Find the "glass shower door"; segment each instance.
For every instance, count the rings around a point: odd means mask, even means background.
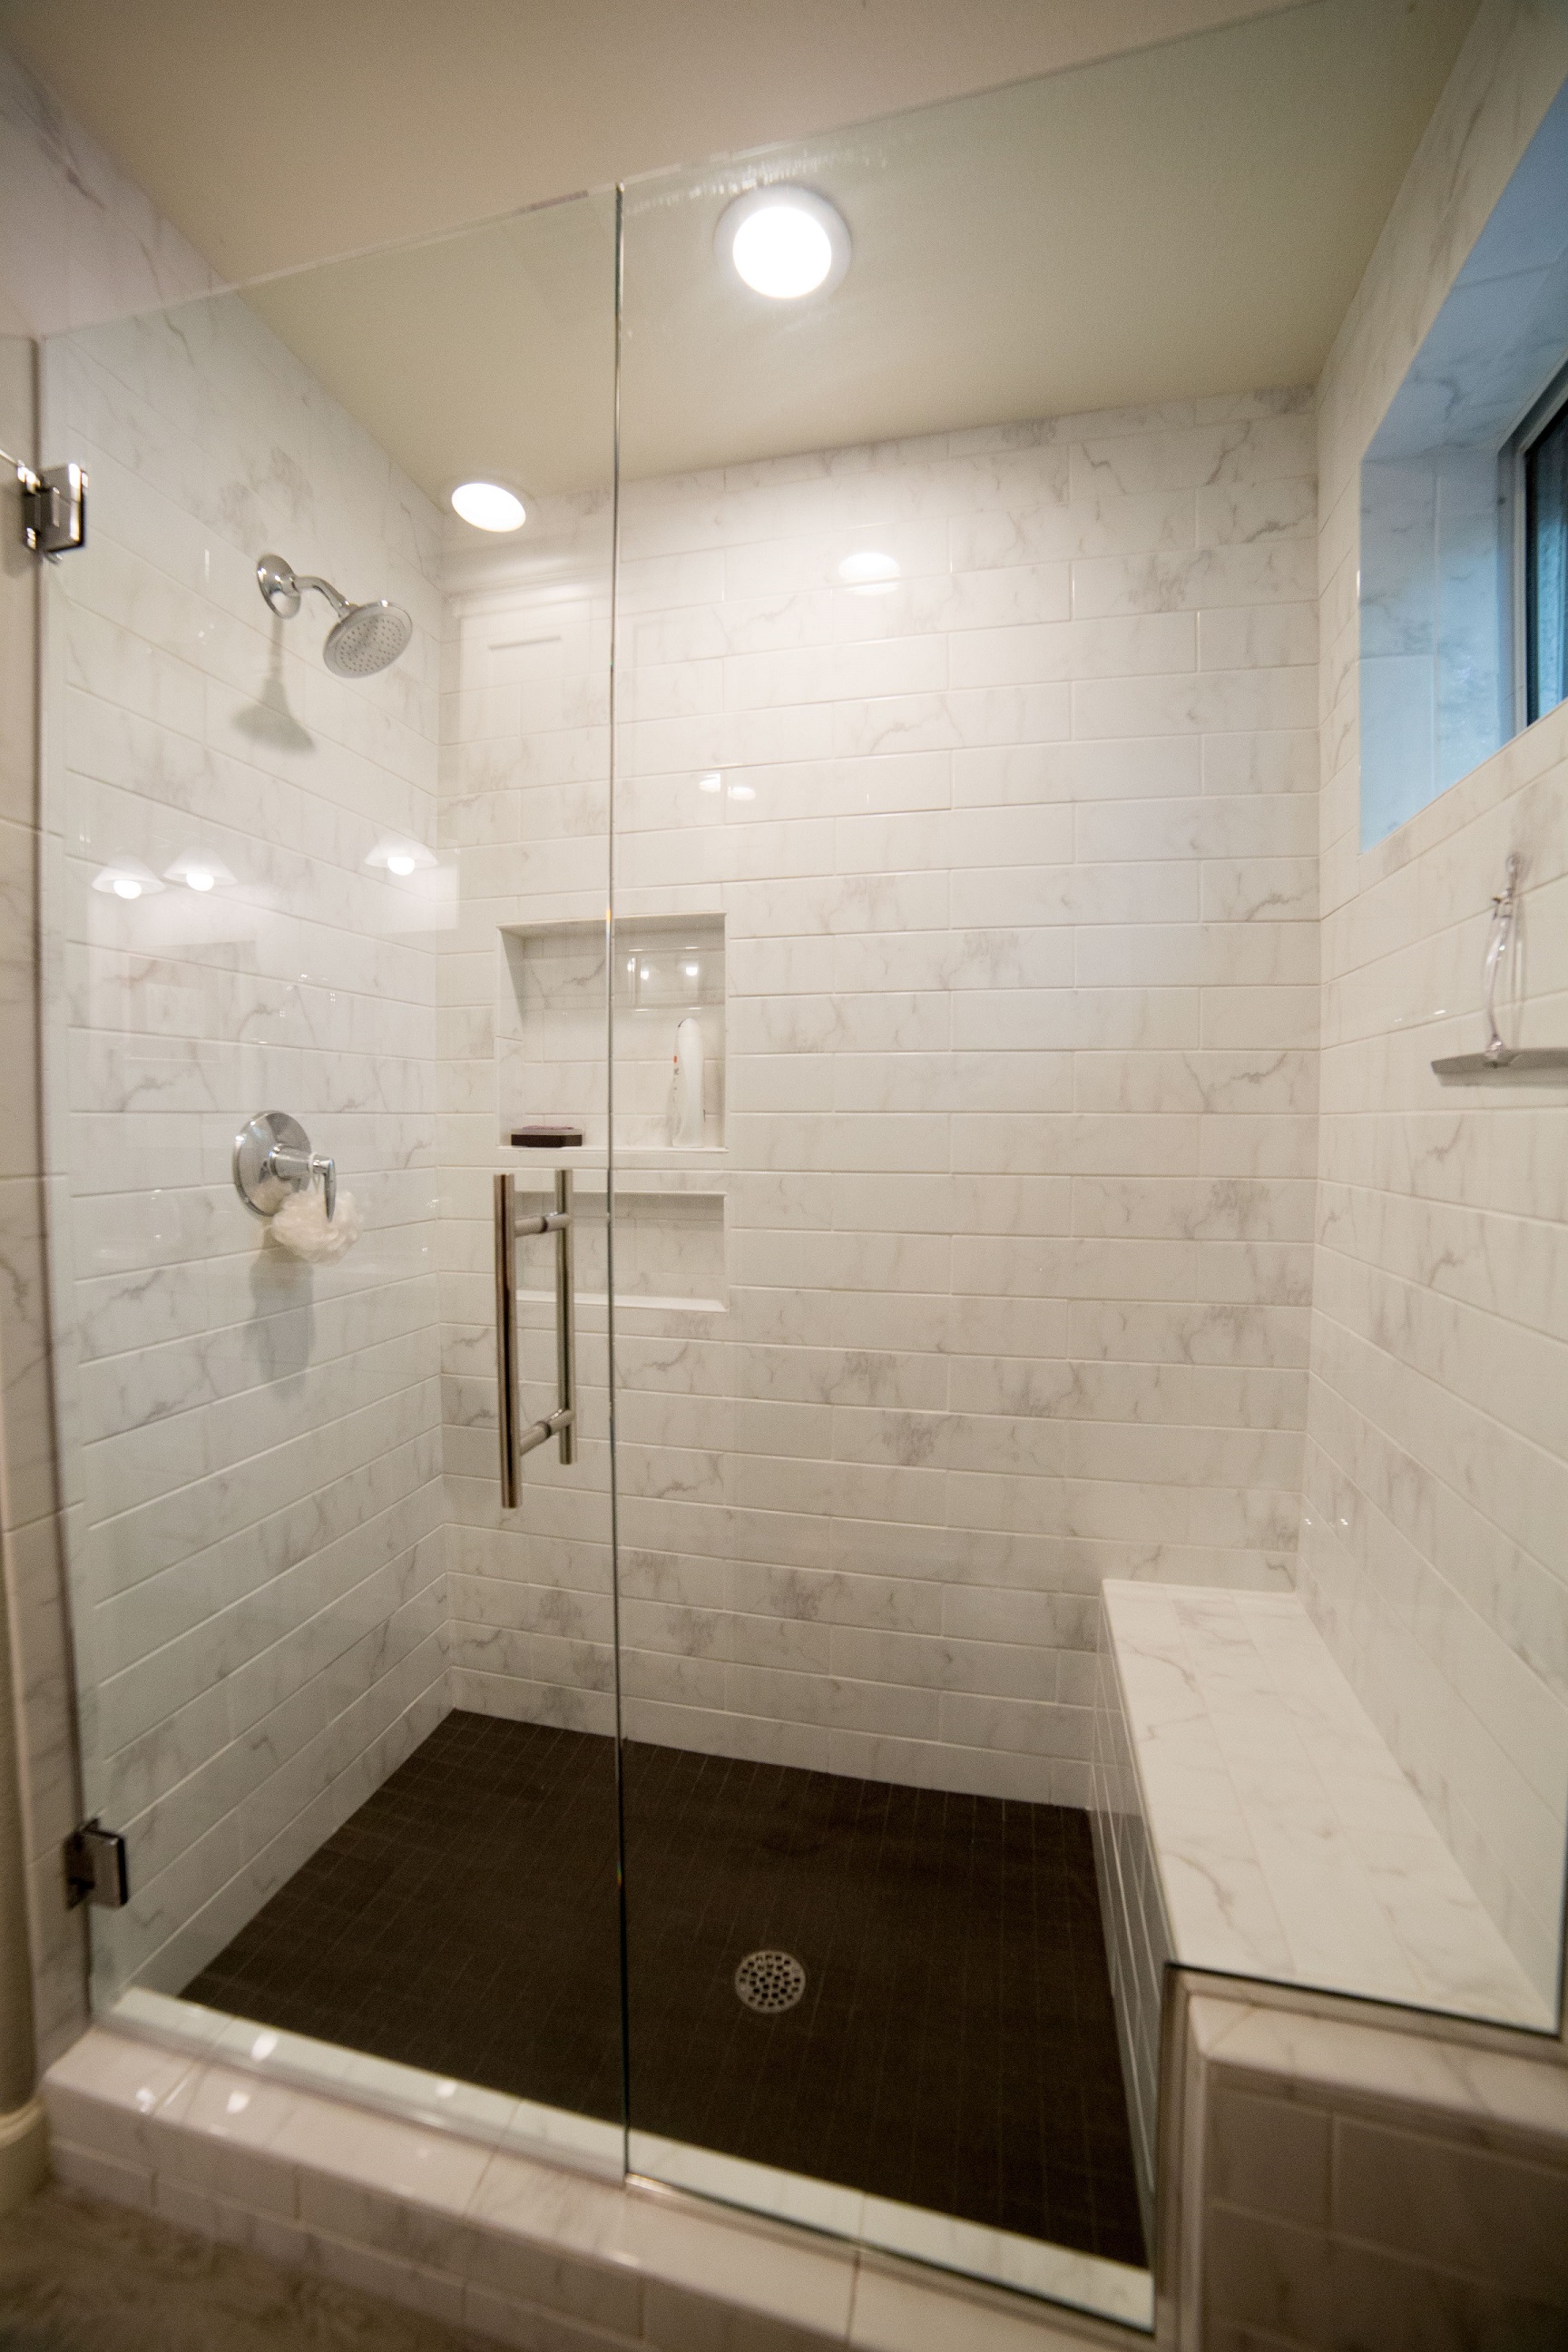
[[[445,2106],[618,2166],[622,2098],[612,1597],[600,1190],[578,1181],[574,1300],[552,1216],[565,1151],[517,1139],[545,1120],[578,1127],[603,1160],[610,501],[613,469],[614,200],[584,201],[58,338],[45,350],[45,442],[89,469],[89,544],[48,573],[49,1127],[58,1196],[53,1275],[88,1810],[126,1840],[130,1902],[91,1911],[95,1999],[268,2065],[312,2068],[380,2096]],[[510,1333],[517,1433],[559,1408],[558,1340],[576,1317],[571,1440],[517,1449],[505,1493],[498,1442],[497,1333]],[[459,520],[447,493],[471,477],[519,492],[528,520],[517,537]]]
[[[1075,951],[1060,905],[1075,818],[1054,760],[1068,689],[1032,666],[1066,607],[1066,564],[1037,551],[1067,468],[1049,426],[988,426],[1034,373],[1036,354],[1005,353],[1019,382],[994,383],[996,284],[974,285],[967,257],[1013,222],[1007,173],[1056,132],[1052,100],[1037,89],[632,186],[625,196],[615,833],[616,1368],[631,2168],[661,2180],[1029,2291],[1146,2323],[1151,2293],[1086,1811],[1096,1601],[1067,1520],[1064,1120],[1074,1101],[1069,1056],[1034,1045],[1058,1029]],[[795,204],[795,246],[745,247],[765,191]],[[779,282],[797,262],[819,289],[795,300]]]

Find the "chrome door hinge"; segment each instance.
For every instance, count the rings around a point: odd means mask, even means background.
[[[130,1899],[126,1849],[123,1834],[106,1830],[95,1817],[72,1832],[63,1843],[68,1908],[88,1902],[104,1907],[123,1907]]]
[[[24,542],[29,549],[51,561],[85,544],[87,474],[83,467],[70,462],[37,473],[18,463],[16,473],[21,490]]]

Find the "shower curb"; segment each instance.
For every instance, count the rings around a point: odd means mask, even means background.
[[[639,2181],[607,2178],[484,2147],[337,2096],[325,2097],[96,2026],[51,2067],[43,2084],[56,2177],[71,2188],[154,2213],[172,2223],[532,2352],[821,2352],[833,2346],[880,2352],[1050,2352],[1081,2344],[1147,2346],[1149,2336]]]

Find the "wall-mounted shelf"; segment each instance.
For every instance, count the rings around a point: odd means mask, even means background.
[[[1568,1079],[1568,1047],[1519,1048],[1495,1057],[1480,1053],[1441,1057],[1430,1063],[1434,1073],[1443,1079],[1470,1079],[1480,1078],[1516,1079],[1528,1076],[1557,1073]]]
[[[724,1187],[710,1180],[662,1170],[627,1181],[618,1167],[615,1187],[616,1304],[722,1311],[727,1302]],[[575,1188],[575,1243],[577,1295],[584,1305],[603,1304],[606,1288],[606,1200],[603,1166],[578,1171]],[[531,1191],[525,1172],[517,1174],[517,1203],[524,1214],[549,1204],[541,1170]],[[542,1282],[524,1262],[521,1275],[521,1297],[543,1297]]]
[[[1444,1080],[1503,1079],[1514,1080],[1531,1076],[1568,1075],[1568,1047],[1521,1048],[1509,1046],[1500,1032],[1497,1016],[1497,995],[1504,961],[1513,942],[1519,911],[1522,862],[1518,853],[1507,856],[1503,889],[1493,897],[1491,923],[1483,964],[1484,1011],[1489,1032],[1488,1045],[1479,1052],[1436,1058],[1430,1065],[1435,1074]]]

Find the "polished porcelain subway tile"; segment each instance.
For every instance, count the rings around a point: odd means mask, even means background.
[[[913,444],[871,457],[759,466],[689,485],[639,486],[628,509],[623,604],[636,612],[627,836],[636,829],[647,911],[726,913],[732,987],[753,991],[729,1122],[732,1296],[726,1329],[771,1352],[763,1399],[915,1414],[952,1412],[959,1552],[945,1567],[956,1591],[999,1517],[1026,1540],[1057,1507],[1016,1471],[1039,1399],[950,1397],[945,1351],[1066,1358],[1067,1297],[966,1290],[878,1234],[1050,1237],[1067,1230],[1073,1171],[1118,1181],[1198,1173],[1200,1120],[1269,1114],[1279,1028],[1205,1038],[1194,990],[1305,984],[1265,915],[1201,927],[1199,857],[1270,861],[1302,854],[1287,793],[1300,746],[1278,731],[1292,687],[1269,684],[1268,646],[1243,615],[1300,603],[1306,541],[1274,535],[1301,485],[1275,474],[1306,434],[1302,416],[1185,411],[1084,421],[1028,446]],[[462,1514],[488,1514],[485,1196],[496,1135],[483,1115],[496,1004],[494,924],[593,917],[603,897],[602,614],[587,610],[603,566],[604,513],[568,520],[546,500],[538,519],[582,583],[555,658],[531,664],[529,703],[489,620],[454,614],[443,787],[465,832],[457,929],[441,940],[464,1068],[450,1075],[441,1192],[458,1210],[445,1263],[447,1464]],[[730,1436],[694,1416],[631,1413],[626,1505],[693,1587],[726,1561],[826,1573],[825,1504],[843,1503],[842,1543],[880,1552],[874,1511],[942,1508],[897,1484],[810,1485],[833,1425],[747,1423],[742,1454],[775,1465],[702,1501]],[[424,1014],[426,970],[403,950],[349,954],[371,903],[323,873],[305,952],[359,1002],[333,1030],[333,1082],[395,1084],[426,1110],[418,1071],[376,1080],[365,1059]],[[1074,1262],[1068,1297],[1095,1283],[1129,1295],[1150,1274],[1211,1307],[1159,1345],[1268,1358],[1281,1267],[1263,1261],[1261,1303],[1240,1258],[1105,1255]],[[340,748],[345,825],[365,824],[389,791],[415,821],[430,748],[379,707],[362,714],[291,662],[303,714]],[[1069,741],[1068,685],[1196,658],[1211,614],[1235,634],[1234,662],[1159,733],[1127,695],[1117,731]],[[207,1488],[160,1495],[116,1533],[118,1569],[193,1550],[197,1524],[279,1507],[237,1459],[237,1399]],[[601,1677],[581,1612],[542,1597],[581,1589],[578,1568],[553,1552],[536,1576],[518,1676]],[[906,584],[883,602],[844,595],[833,568],[873,520],[905,566]],[[1134,1076],[1159,1109],[1096,1104],[1105,1070],[1040,1066],[1037,1020],[1052,1023],[1052,1053],[1151,1055]],[[334,865],[337,815],[300,800],[295,762],[268,840]],[[738,1215],[750,1171],[844,1187],[843,1204]],[[598,1465],[577,1506],[534,1471],[528,1511],[546,1541],[602,1508]],[[327,1449],[285,1423],[272,1471],[302,1503]],[[1232,1179],[1239,1244],[1272,1210],[1247,1191],[1257,1129],[1213,1173]],[[544,568],[506,590],[507,633],[551,587]],[[413,1442],[368,1400],[376,1368],[366,1362],[365,1444]],[[740,1232],[801,1234],[803,1250],[742,1258]],[[915,1194],[960,1168],[991,1181],[938,1203]],[[248,584],[226,547],[223,615],[244,619]],[[559,1061],[563,1085],[595,1085],[594,1045]],[[457,1599],[479,1645],[490,1611],[465,1587]],[[1126,1319],[1107,1345],[1134,1364],[1142,1328]],[[203,705],[226,761],[231,700]],[[254,1697],[289,1705],[290,1691],[247,1670]],[[1141,1526],[1173,1507],[1163,1478],[1137,1515]],[[499,1707],[504,1681],[493,1656],[474,1673]],[[1202,503],[1223,545],[1194,556]],[[899,1517],[892,1535],[911,1552],[923,1522]],[[845,1467],[920,1473],[893,1445],[891,1460]],[[1093,451],[1073,498],[1072,445]],[[122,745],[96,763],[133,779]],[[711,709],[720,665],[731,710]],[[392,1160],[416,1143],[387,1127]],[[722,1394],[730,1365],[700,1375]],[[226,635],[213,660],[245,658]]]
[[[1106,1588],[1107,1624],[1176,1956],[1193,1965],[1256,1972],[1377,1998],[1521,2022],[1543,2022],[1543,2007],[1295,1596],[1113,1585]]]

